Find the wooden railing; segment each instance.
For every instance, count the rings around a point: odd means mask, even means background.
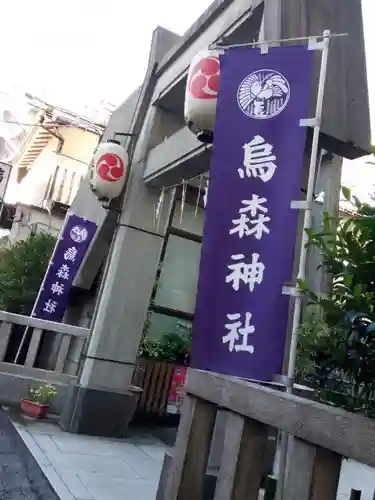
[[[203,488],[216,416],[219,409],[227,412],[227,422],[223,449],[216,484],[214,500],[258,500],[263,470],[263,461],[269,428],[275,428],[290,434],[290,452],[284,491],[284,500],[336,500],[342,458],[346,457],[370,466],[375,466],[375,421],[329,406],[314,402],[244,381],[208,372],[189,370],[184,403],[175,447],[165,483],[163,500],[203,500]]]
[[[0,371],[4,372],[10,369],[9,365],[22,365],[30,369],[35,368],[40,368],[60,374],[66,373],[75,376],[77,372],[82,350],[89,331],[88,329],[43,320],[2,311],[0,311]],[[22,357],[16,355],[20,353],[20,342],[24,347],[21,351]],[[8,354],[13,347],[13,355]]]

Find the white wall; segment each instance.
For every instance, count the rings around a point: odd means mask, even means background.
[[[34,207],[21,204],[17,204],[17,207],[12,229],[9,235],[9,240],[13,245],[16,241],[25,240],[33,231],[39,233],[43,232],[48,233],[54,236],[58,236],[64,220],[64,218],[49,215],[47,211],[43,211]]]
[[[52,137],[44,149],[33,163],[29,171],[20,184],[12,183],[8,189],[7,198],[11,202],[17,202],[28,205],[42,206],[51,175],[53,174],[57,166],[72,173],[77,173],[73,191],[69,197],[67,192],[70,188],[70,178],[67,178],[62,194],[63,202],[72,202],[79,188],[79,180],[87,174],[88,167],[99,139],[98,135],[87,131],[70,127],[59,127],[59,134],[63,137],[64,143],[60,155],[56,153],[59,143],[57,137]]]

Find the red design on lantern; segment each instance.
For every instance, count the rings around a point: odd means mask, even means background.
[[[190,92],[193,97],[197,99],[216,99],[218,91],[220,68],[220,63],[218,57],[214,56],[210,56],[201,60],[192,70],[189,85]]]
[[[99,159],[97,163],[97,172],[100,178],[105,181],[110,182],[114,182],[119,180],[124,174],[124,164],[122,159],[117,155],[113,153],[104,153]]]

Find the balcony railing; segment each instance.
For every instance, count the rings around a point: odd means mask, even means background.
[[[45,202],[52,201],[58,202],[70,206],[77,193],[85,171],[84,169],[76,170],[69,168],[65,168],[57,166],[51,176],[45,194]]]

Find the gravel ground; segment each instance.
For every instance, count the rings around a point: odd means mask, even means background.
[[[0,500],[59,500],[58,496],[54,492],[35,460],[21,439],[7,415],[0,409]]]

